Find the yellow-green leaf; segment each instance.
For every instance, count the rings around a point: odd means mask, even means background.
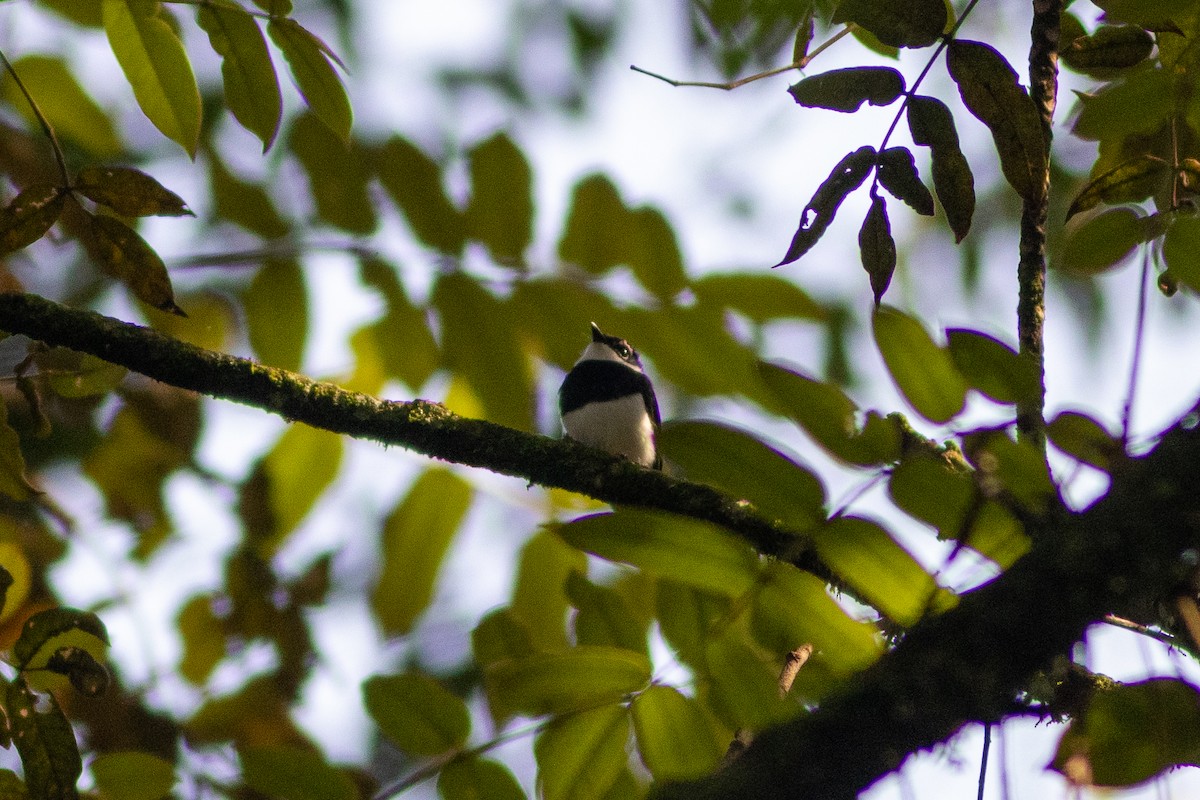
[[[93,156],[104,159],[116,157],[124,149],[112,119],[80,85],[64,60],[51,56],[36,54],[22,57],[14,62],[13,66],[45,117],[60,138],[76,144]],[[36,118],[15,82],[6,72],[0,81],[4,98],[30,122],[36,122]],[[99,23],[100,3],[95,1],[96,18]],[[76,6],[90,5],[73,0]]]
[[[189,599],[180,610],[176,623],[182,640],[183,650],[179,666],[179,674],[194,686],[203,686],[226,653],[226,636],[223,623],[213,611],[213,598],[202,594]]]
[[[113,390],[124,378],[128,372],[127,368],[103,360],[89,354],[82,354],[75,368],[66,369],[59,373],[50,375],[49,383],[56,394],[65,398],[77,398],[105,394]]]
[[[7,421],[7,405],[0,397],[0,491],[14,500],[23,501],[30,499],[36,491],[28,482],[25,472],[26,466],[20,443],[20,437]]]
[[[461,254],[465,238],[465,225],[462,213],[449,198],[443,185],[441,169],[437,163],[412,143],[398,136],[393,136],[382,147],[377,158],[377,172],[383,187],[404,215],[414,235],[425,244],[447,254]]]
[[[621,705],[607,705],[555,720],[540,733],[533,746],[538,766],[538,786],[543,800],[603,800],[625,770],[628,761],[627,750],[630,726],[627,711]]]
[[[760,651],[753,647],[738,626],[726,625],[709,635],[704,650],[704,662],[698,669],[697,681],[706,684],[706,701],[717,716],[733,730],[742,727],[758,730],[783,721],[799,713],[799,706],[780,697],[778,685],[778,667],[768,661]]]
[[[353,117],[351,106],[344,87],[331,62],[332,52],[325,43],[293,19],[273,16],[267,25],[270,38],[282,52],[287,63],[294,83],[310,109],[343,143],[349,144]]]
[[[1088,210],[1102,203],[1112,204],[1141,201],[1152,195],[1171,174],[1170,165],[1162,159],[1152,154],[1144,153],[1126,161],[1098,175],[1082,188],[1069,208],[1067,215],[1068,220],[1077,213]]]
[[[484,684],[490,703],[532,715],[565,714],[576,712],[605,703],[615,703],[625,696],[644,687],[651,677],[651,666],[647,656],[624,648],[584,645],[557,653],[535,653],[520,659],[496,662],[485,669]]]
[[[226,103],[239,122],[262,141],[264,152],[269,149],[277,134],[282,110],[282,103],[278,80],[263,34],[254,18],[239,6],[210,4],[199,7],[197,21],[208,35],[211,46],[222,58],[222,73]]]
[[[1082,413],[1071,411],[1063,411],[1047,424],[1046,437],[1060,450],[1078,460],[1100,470],[1109,471],[1124,458],[1124,449],[1119,441],[1096,420]]]
[[[510,770],[499,762],[474,756],[452,759],[438,774],[438,795],[443,800],[525,800],[526,795]]]
[[[551,532],[543,530],[534,535],[521,550],[511,609],[514,618],[521,622],[536,648],[546,650],[561,649],[567,645],[565,625],[569,601],[565,592],[565,583],[573,572],[586,572],[587,566],[586,556],[560,539]]]
[[[484,668],[499,661],[523,658],[535,652],[528,627],[510,608],[501,608],[488,613],[471,633],[472,651],[476,664]]]
[[[0,256],[22,248],[40,239],[57,220],[64,206],[66,195],[60,188],[49,184],[34,184],[24,189],[4,208],[0,210]]]
[[[647,629],[646,622],[635,619],[624,598],[613,588],[592,583],[582,573],[572,572],[565,584],[566,593],[577,612],[574,619],[575,638],[578,644],[622,647],[648,656]]]
[[[1145,239],[1146,230],[1143,218],[1132,208],[1120,207],[1105,211],[1068,228],[1062,250],[1061,265],[1066,270],[1086,275],[1099,273],[1111,268],[1126,260]]]
[[[311,114],[305,114],[296,119],[290,129],[287,139],[287,146],[296,156],[304,169],[319,216],[324,220],[350,233],[365,235],[375,231],[377,221],[374,204],[368,191],[369,178],[361,149],[357,142],[345,143],[333,135],[328,127]]]
[[[751,547],[714,524],[658,512],[622,509],[614,513],[586,516],[569,523],[553,525],[553,529],[571,545],[609,560],[632,564],[654,575],[671,579],[696,588],[731,596],[738,596],[750,588],[758,577],[758,562]]]
[[[243,293],[242,298],[249,341],[257,358],[265,364],[293,371],[300,371],[303,361],[303,354],[309,334],[309,308],[304,275],[297,261],[293,259],[267,258]]]
[[[497,133],[474,147],[468,152],[468,163],[471,181],[471,195],[464,217],[468,236],[486,246],[493,260],[504,266],[522,266],[524,252],[532,240],[533,209],[531,168],[524,155],[504,133]]]
[[[380,345],[380,356],[388,374],[402,381],[415,391],[420,389],[441,364],[438,346],[431,332],[427,310],[413,304],[398,277],[394,266],[378,258],[368,257],[361,260],[361,275],[364,283],[379,292],[386,305],[386,313],[369,328]]]
[[[158,0],[103,0],[103,21],[110,45],[144,113],[163,134],[180,145],[193,159],[198,145],[202,112],[199,91],[184,47],[172,25],[164,18],[167,12]]]
[[[747,272],[743,273],[711,273],[691,283],[691,288],[700,303],[733,310],[757,323],[763,323],[778,319],[801,319],[821,322],[828,318],[829,312],[797,285],[775,274]]]
[[[153,215],[168,216],[194,216],[180,197],[166,188],[151,176],[139,170],[126,167],[98,167],[91,166],[80,169],[71,187],[96,203],[108,206],[121,216],[136,217]]]
[[[276,239],[288,235],[291,224],[281,216],[266,189],[261,185],[244,181],[229,171],[216,154],[208,152],[210,172],[210,188],[217,215],[244,228],[266,239]]]
[[[274,533],[263,545],[266,553],[272,552],[301,522],[336,476],[340,467],[344,446],[342,438],[338,435],[301,424],[292,424],[264,458],[263,463],[269,478],[269,504],[274,516]]]
[[[946,329],[947,348],[955,365],[971,387],[997,403],[1016,403],[1035,396],[1038,390],[1038,377],[1036,367],[1031,360],[1022,357],[1012,348],[995,338],[981,332],[962,329]]]
[[[656,685],[650,687],[635,698],[630,708],[639,753],[644,763],[656,780],[663,781],[695,779],[710,773],[715,769],[722,755],[722,745],[716,740],[713,726],[694,700],[683,695],[672,687]]]
[[[1192,216],[1177,215],[1165,234],[1163,245],[1163,257],[1171,276],[1196,292],[1200,292],[1200,218]]]
[[[1111,76],[1113,70],[1131,67],[1145,60],[1152,52],[1155,41],[1148,31],[1136,26],[1118,25],[1102,25],[1092,34],[1076,38],[1062,47],[1060,55],[1064,63],[1073,70],[1104,79]]]
[[[470,714],[464,701],[427,675],[414,672],[369,678],[362,686],[364,704],[367,711],[383,733],[405,753],[415,756],[429,756],[438,755],[463,746],[470,732]]]
[[[432,468],[423,473],[412,486],[406,498],[387,516],[381,534],[383,555],[381,572],[371,594],[371,604],[376,618],[387,635],[394,636],[408,633],[417,619],[431,601],[443,559],[471,504],[472,494],[470,485],[452,472]]]
[[[965,403],[966,383],[947,352],[936,344],[918,320],[891,307],[879,307],[873,315],[873,333],[877,346],[896,385],[914,409],[933,422],[946,423],[962,411]]]
[[[149,753],[132,751],[104,752],[93,760],[89,767],[101,796],[106,800],[160,800],[169,794],[177,779],[173,765],[160,757]]]
[[[264,745],[240,748],[238,753],[242,767],[242,777],[248,787],[263,795],[279,800],[359,800],[361,795],[355,783],[349,775],[329,764],[319,752],[310,749],[284,745]]]
[[[158,309],[181,315],[185,313],[175,304],[173,289],[164,263],[161,258],[137,232],[116,218],[104,215],[95,215],[87,214],[87,222],[83,242],[89,254],[103,270],[126,285],[137,298]]]

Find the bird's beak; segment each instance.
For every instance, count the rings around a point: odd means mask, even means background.
[[[592,339],[593,342],[599,342],[603,341],[604,335],[598,327],[594,322],[591,323]]]

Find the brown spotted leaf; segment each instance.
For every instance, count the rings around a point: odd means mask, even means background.
[[[87,214],[87,225],[84,235],[83,242],[89,254],[103,270],[129,287],[137,297],[155,308],[182,316],[187,316],[174,302],[173,291],[165,265],[159,255],[131,228],[119,220],[108,216]]]
[[[956,39],[947,46],[947,67],[968,110],[988,127],[992,134],[1004,176],[1022,198],[1028,200],[1040,196],[1045,190],[1044,182],[1047,166],[1047,144],[1037,108],[1018,79],[1017,74],[1000,53],[987,44]]]
[[[120,215],[126,217],[157,216],[194,216],[180,197],[163,186],[151,176],[136,169],[125,167],[86,167],[77,174],[73,188],[94,202],[107,206]]]
[[[831,223],[839,206],[848,195],[862,184],[874,165],[876,152],[872,146],[864,146],[842,158],[815,193],[802,214],[801,222],[783,259],[775,267],[796,261],[817,242]]]
[[[58,187],[48,184],[34,184],[21,191],[6,207],[0,210],[0,256],[22,248],[40,239],[60,216],[65,199],[65,193]]]

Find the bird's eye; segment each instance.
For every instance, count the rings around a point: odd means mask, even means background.
[[[632,352],[631,348],[627,345],[621,344],[616,347],[616,351],[619,356],[624,359],[627,359],[631,356]]]

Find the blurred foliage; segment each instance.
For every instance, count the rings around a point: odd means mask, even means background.
[[[802,713],[882,655],[898,632],[959,600],[896,536],[904,520],[878,521],[830,507],[829,477],[794,453],[819,451],[869,483],[883,479],[898,511],[1001,570],[1030,547],[1020,521],[1047,512],[1058,492],[1041,456],[1002,429],[972,429],[959,416],[976,400],[1004,413],[1038,388],[1027,363],[1008,344],[976,330],[942,330],[881,302],[898,262],[885,195],[929,216],[939,207],[955,242],[1012,222],[1013,195],[1037,197],[1031,176],[1048,160],[1035,111],[1013,68],[987,43],[956,39],[946,50],[947,69],[962,99],[927,96],[899,69],[863,66],[808,76],[791,87],[800,106],[844,112],[897,103],[914,146],[861,145],[832,169],[809,201],[784,263],[813,247],[849,195],[867,185],[871,204],[858,239],[875,304],[870,328],[887,371],[911,412],[957,431],[960,448],[918,444],[903,417],[862,409],[843,390],[855,373],[846,338],[856,319],[844,302],[814,297],[785,272],[698,273],[686,263],[670,220],[656,207],[631,203],[603,172],[580,177],[563,200],[565,218],[538,226],[537,157],[506,129],[439,151],[402,132],[356,129],[343,60],[288,0],[164,4],[151,0],[41,1],[0,11],[36,15],[59,33],[63,52],[20,52],[0,81],[0,287],[48,293],[70,304],[127,310],[174,338],[300,372],[316,331],[317,236],[341,235],[379,314],[347,333],[344,384],[366,392],[437,393],[455,409],[526,431],[538,430],[544,368],[568,369],[585,343],[589,319],[632,339],[648,358],[663,396],[730,399],[796,437],[784,444],[731,425],[695,420],[667,425],[660,445],[678,473],[745,500],[812,546],[837,583],[758,556],[745,542],[709,523],[629,508],[574,515],[584,502],[538,491],[511,501],[536,513],[477,512],[495,485],[424,462],[402,500],[340,521],[339,538],[374,542],[379,563],[368,576],[339,573],[336,552],[309,553],[300,566],[279,557],[349,475],[346,443],[329,432],[291,425],[235,477],[212,475],[199,453],[213,409],[188,392],[148,381],[104,361],[10,337],[0,346],[0,575],[4,575],[4,745],[15,744],[25,774],[0,773],[8,794],[69,799],[83,767],[71,720],[79,723],[93,781],[104,797],[152,799],[186,779],[226,797],[370,798],[385,759],[333,765],[295,716],[322,653],[313,619],[350,595],[367,608],[380,635],[419,647],[421,625],[440,613],[445,569],[471,524],[521,540],[510,603],[471,622],[469,663],[438,673],[416,652],[337,698],[367,715],[416,776],[433,764],[441,797],[523,797],[525,789],[488,751],[530,717],[542,797],[639,797],[652,780],[688,779],[711,772],[736,729],[758,729]],[[1096,275],[1160,240],[1166,280],[1200,292],[1200,228],[1192,199],[1200,180],[1199,15],[1193,4],[1110,0],[1096,29],[1063,15],[1063,62],[1098,82],[1081,100],[1072,132],[1100,147],[1089,179],[1063,193],[1056,163],[1050,227],[1072,216],[1064,236],[1051,235],[1051,263],[1073,274]],[[187,506],[171,496],[179,478],[194,479],[208,504],[227,511],[238,532],[213,584],[189,596],[173,614],[181,648],[175,676],[196,691],[190,704],[165,703],[155,682],[127,689],[107,670],[107,634],[96,613],[60,607],[51,567],[77,545],[73,524],[53,501],[71,480],[85,480],[101,501],[105,521],[130,533],[123,569],[154,569],[183,534]],[[934,47],[962,10],[943,2],[693,0],[684,19],[696,50],[728,76],[803,54],[846,21],[878,52]],[[577,114],[622,25],[621,9],[514,3],[507,49],[489,68],[440,73],[446,93],[486,86],[517,108],[543,104]],[[1064,738],[1054,767],[1111,785],[1134,783],[1195,755],[1142,732],[1181,688],[1149,686],[1098,700]],[[133,138],[120,114],[95,102],[101,76],[78,74],[68,43],[108,39],[131,100],[177,152]],[[1086,415],[1066,411],[1050,424],[1051,443],[1077,462],[1108,470],[1124,457],[1123,443]],[[194,241],[216,242],[203,262],[167,267],[138,218],[193,215]],[[825,343],[824,377],[763,357],[770,334],[783,326],[809,326]],[[568,52],[573,73],[543,93],[507,56],[543,36]],[[968,112],[989,126],[1005,184],[977,186],[955,129]],[[784,697],[777,682],[783,653],[807,644],[816,650]],[[688,675],[672,686],[651,660],[653,631]],[[353,3],[324,2],[344,46],[352,46]],[[251,170],[229,118],[268,154]],[[177,176],[194,174],[186,200],[152,174]],[[392,221],[418,264],[391,256]],[[268,666],[244,672],[245,655],[269,651]],[[116,594],[97,603],[98,614],[130,601]],[[1192,733],[1195,715],[1178,713],[1171,723]]]

